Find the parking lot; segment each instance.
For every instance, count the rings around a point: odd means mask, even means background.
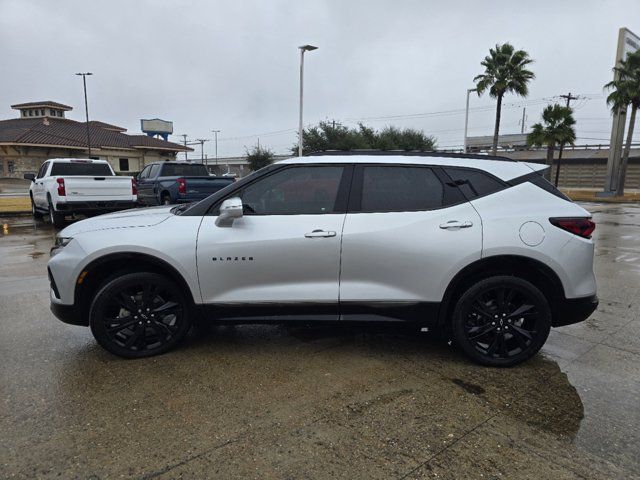
[[[130,362],[110,355],[96,344],[87,328],[64,325],[50,314],[46,264],[55,233],[49,224],[18,216],[1,218],[0,333],[0,478],[351,478],[563,478],[640,478],[640,206],[628,204],[585,204],[596,220],[596,269],[601,303],[596,313],[585,323],[554,329],[542,353],[517,368],[495,369],[477,366],[435,336],[399,330],[367,331],[325,327],[247,326],[214,328],[209,332],[191,335],[182,347],[166,355]]]

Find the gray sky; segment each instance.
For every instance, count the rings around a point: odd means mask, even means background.
[[[187,133],[190,138],[212,138],[211,129],[219,129],[219,156],[241,154],[257,140],[281,154],[296,141],[298,98],[298,45],[310,43],[321,47],[305,57],[305,124],[331,118],[353,125],[359,118],[377,129],[389,125],[418,128],[436,136],[440,147],[461,146],[463,137],[465,90],[473,86],[472,78],[483,70],[479,64],[491,46],[507,41],[529,52],[536,62],[532,67],[536,75],[527,100],[506,96],[501,133],[519,133],[523,105],[527,105],[528,126],[539,121],[540,113],[551,97],[568,92],[589,96],[575,103],[579,143],[608,143],[611,122],[601,86],[612,78],[618,28],[625,26],[640,35],[640,1],[471,1],[428,2],[424,0],[308,1],[296,0],[174,1],[0,0],[0,120],[17,116],[10,103],[52,99],[75,107],[68,117],[83,121],[82,82],[73,72],[90,71],[95,75],[88,79],[90,118],[120,125],[137,134],[140,129],[139,119],[156,117],[173,121],[175,134]],[[491,135],[494,115],[492,99],[471,97],[470,135]],[[453,111],[454,113],[385,119],[381,117]],[[207,143],[204,151],[213,157],[213,142]]]

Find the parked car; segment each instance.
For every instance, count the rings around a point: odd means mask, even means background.
[[[61,231],[49,262],[52,310],[63,322],[89,326],[97,341],[110,352],[123,357],[143,357],[168,351],[184,337],[195,319],[224,323],[333,321],[344,324],[406,323],[420,330],[440,329],[476,362],[494,366],[513,366],[533,356],[546,341],[550,328],[586,320],[598,304],[593,266],[594,245],[591,236],[595,226],[589,213],[563,195],[541,176],[544,165],[517,162],[497,157],[433,153],[416,156],[313,156],[284,160],[253,173],[196,204],[124,212],[78,222]]]
[[[148,165],[141,171],[137,178],[139,202],[144,205],[168,205],[180,203],[188,203],[201,200],[234,182],[233,178],[210,176],[205,165],[182,162],[156,162]]]
[[[37,174],[25,174],[24,178],[32,181],[29,190],[32,212],[34,218],[39,218],[48,213],[51,223],[58,227],[63,225],[65,216],[75,214],[98,214],[133,208],[137,205],[136,185],[132,177],[116,175],[108,162],[103,160],[81,159],[49,159],[42,164]]]

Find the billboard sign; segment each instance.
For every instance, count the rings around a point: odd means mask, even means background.
[[[150,134],[173,134],[173,123],[169,121],[165,121],[157,118],[153,119],[141,119],[141,128],[142,132]]]

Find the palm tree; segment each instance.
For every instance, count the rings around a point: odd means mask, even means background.
[[[497,44],[495,49],[490,49],[490,53],[480,64],[486,69],[483,74],[477,75],[474,79],[478,97],[488,90],[490,96],[497,99],[496,115],[492,151],[495,156],[497,150],[502,102],[503,96],[507,93],[514,93],[523,97],[528,96],[528,82],[535,77],[534,73],[524,67],[534,62],[524,50],[515,50],[511,44],[506,43],[501,45]]]
[[[640,103],[640,50],[633,53],[628,53],[626,59],[621,60],[618,66],[614,67],[615,79],[605,85],[605,89],[611,89],[612,91],[607,98],[607,103],[611,108],[613,113],[625,111],[628,105],[632,105],[626,142],[620,167],[617,182],[616,195],[624,195],[624,186],[626,178],[626,173],[635,123],[636,114]]]
[[[574,144],[576,138],[574,126],[575,124],[571,109],[556,103],[548,106],[543,110],[542,117],[543,123],[537,123],[533,125],[531,133],[527,136],[527,144],[537,146],[547,146],[547,165],[552,166],[553,162],[554,152],[556,145],[565,144]],[[545,172],[545,178],[550,179],[550,167]]]

